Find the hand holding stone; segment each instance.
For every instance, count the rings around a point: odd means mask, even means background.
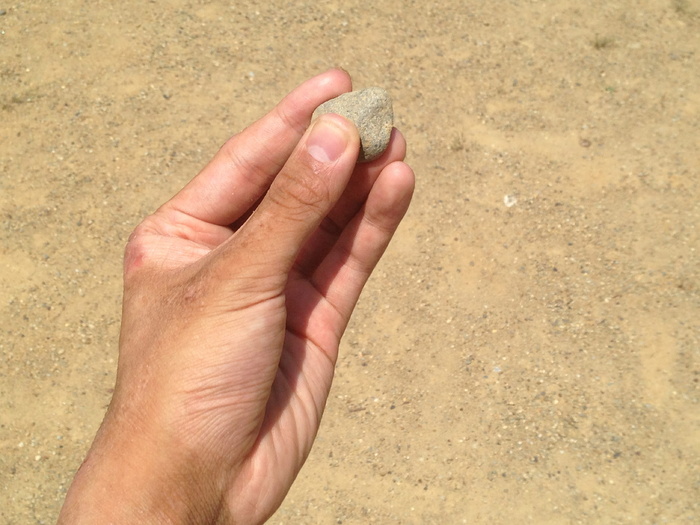
[[[186,187],[138,226],[127,243],[124,265],[124,301],[116,388],[105,420],[69,491],[58,523],[261,523],[279,506],[312,446],[332,381],[339,342],[360,293],[409,205],[414,183],[412,170],[404,163],[405,143],[399,131],[392,132],[387,152],[374,162],[356,165],[360,141],[355,126],[337,114],[323,115],[309,126],[313,110],[323,102],[352,89],[348,74],[334,69],[303,84],[287,96],[272,112],[229,140],[209,164]]]

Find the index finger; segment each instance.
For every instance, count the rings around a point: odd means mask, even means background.
[[[289,93],[270,113],[227,141],[206,167],[162,208],[171,209],[208,223],[223,226],[232,224],[250,209],[266,191],[287,160],[309,125],[313,111],[322,103],[352,89],[351,80],[347,72],[339,69],[332,69],[306,81]]]

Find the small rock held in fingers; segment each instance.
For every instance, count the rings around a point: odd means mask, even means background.
[[[344,94],[320,105],[313,114],[313,119],[328,113],[333,113],[341,115],[352,121],[359,131],[361,146],[357,162],[368,162],[377,158],[387,149],[393,126],[393,111],[391,97],[384,89],[375,86],[365,89]]]

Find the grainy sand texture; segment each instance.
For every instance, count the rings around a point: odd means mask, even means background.
[[[700,0],[599,1],[553,0],[438,1],[210,1],[0,0],[0,522],[10,524],[52,523],[109,402],[115,374],[121,298],[121,259],[126,239],[138,222],[192,178],[227,138],[258,119],[300,81],[336,65],[353,74],[355,89],[382,85],[394,98],[395,125],[405,133],[418,182],[412,208],[362,297],[342,344],[335,381],[315,448],[272,524],[675,524],[700,522]]]

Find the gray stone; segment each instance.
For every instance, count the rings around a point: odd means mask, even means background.
[[[341,115],[352,121],[359,131],[361,146],[357,162],[368,162],[377,158],[387,149],[393,126],[393,111],[391,97],[384,89],[375,86],[365,89],[344,94],[320,105],[313,114],[313,118],[329,113],[333,113]]]

